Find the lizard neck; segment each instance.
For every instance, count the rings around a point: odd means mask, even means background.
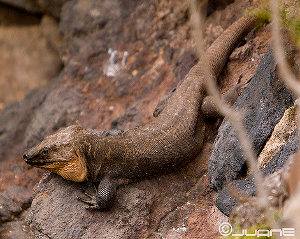
[[[81,151],[85,158],[87,167],[88,175],[89,180],[93,181],[97,181],[105,175],[108,166],[112,164],[111,159],[113,158],[111,155],[113,151],[112,146],[116,145],[114,138],[106,135],[106,131],[100,131],[88,129],[84,132],[84,136],[82,138],[81,147]]]

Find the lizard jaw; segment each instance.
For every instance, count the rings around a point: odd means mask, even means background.
[[[73,157],[67,162],[62,163],[54,162],[54,163],[43,166],[42,168],[46,169],[59,175],[68,180],[74,181],[77,182],[82,182],[86,180],[88,175],[87,170],[85,159],[81,156],[77,154]]]

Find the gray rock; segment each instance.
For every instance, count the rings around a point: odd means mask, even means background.
[[[288,138],[288,143],[283,146],[278,153],[274,156],[270,162],[269,161],[263,169],[262,167],[262,172],[264,176],[268,176],[277,171],[284,166],[290,155],[294,154],[298,150],[299,142],[296,131]],[[224,214],[228,216],[231,212],[233,208],[237,205],[238,201],[229,193],[227,187],[225,187],[220,191],[218,192],[216,200],[216,205],[220,211]],[[247,179],[243,180],[238,180],[232,181],[242,193],[253,196],[255,195],[256,188],[253,179]]]
[[[231,212],[232,210],[238,203],[238,199],[237,199],[232,195],[230,193],[227,187],[225,187],[220,191],[218,192],[216,200],[216,205],[219,210],[228,217]],[[240,192],[242,192],[241,196],[254,196],[256,191],[255,185],[253,180],[252,178],[250,179],[236,180],[232,182],[233,185],[235,189],[236,189]]]
[[[293,104],[293,99],[291,94],[283,85],[276,72],[276,66],[271,52],[268,52],[263,58],[258,68],[256,73],[245,90],[235,103],[235,108],[244,111],[244,125],[253,144],[255,152],[258,154],[270,136],[274,127],[278,122],[287,108]],[[234,130],[228,121],[225,119],[219,129],[209,161],[208,170],[211,186],[219,191],[225,182],[234,180],[246,173],[247,167]]]
[[[296,153],[297,149],[298,151],[299,144],[299,140],[297,136],[299,132],[295,131],[294,132],[290,137],[289,136],[288,143],[282,146],[279,152],[275,155],[271,161],[266,164],[266,165],[262,170],[263,174],[266,176],[271,174],[277,171],[284,166],[286,162],[292,154]]]
[[[90,238],[132,238],[137,232],[142,230],[145,225],[150,212],[150,205],[152,201],[152,197],[143,191],[133,187],[127,187],[119,190],[117,200],[115,205],[110,211],[102,212],[90,210],[86,210],[83,203],[77,200],[76,196],[81,196],[83,188],[78,184],[67,181],[51,173],[37,186],[34,199],[31,207],[27,215],[26,220],[35,233],[37,238]]]
[[[34,110],[38,108],[42,104],[45,99],[47,93],[45,89],[38,89],[40,90],[33,91],[27,95],[25,99],[21,102],[14,103],[10,105],[3,110],[0,115],[0,161],[5,159],[7,155],[12,154],[11,150],[14,146],[22,141],[25,134],[26,128],[31,120]]]
[[[50,14],[56,18],[59,18],[60,16],[61,10],[64,4],[65,3],[70,0],[38,0],[38,2],[39,6],[42,11]]]
[[[38,106],[38,110],[30,115],[31,120],[26,127],[23,140],[24,140],[24,148],[30,148],[45,137],[45,135],[49,134],[58,129],[67,125],[72,124],[77,117],[81,110],[82,100],[82,95],[76,89],[66,86],[66,87],[54,84],[47,87],[49,91],[45,97],[43,102]]]
[[[0,192],[0,223],[8,221],[19,215],[21,212],[29,207],[31,202],[31,193],[26,189],[22,187],[18,186],[13,186],[2,192]]]

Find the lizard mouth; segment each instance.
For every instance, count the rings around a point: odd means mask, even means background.
[[[57,161],[55,162],[41,163],[40,165],[36,165],[34,166],[39,166],[40,168],[49,169],[53,169],[57,168],[57,169],[62,167],[68,163],[66,162]]]
[[[30,160],[32,161],[25,160],[25,162],[32,166],[36,167],[45,168],[53,167],[66,164],[68,162],[62,161],[46,162],[39,160],[40,161],[36,161]]]

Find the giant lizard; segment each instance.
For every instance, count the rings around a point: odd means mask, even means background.
[[[87,129],[74,125],[61,129],[57,132],[45,138],[41,143],[24,153],[23,158],[28,164],[54,172],[66,179],[79,182],[88,181],[100,182],[96,195],[84,200],[91,208],[103,210],[109,207],[115,196],[118,184],[118,180],[123,179],[141,178],[163,172],[167,169],[176,167],[193,159],[198,155],[202,148],[205,130],[204,112],[200,109],[206,95],[205,80],[213,80],[217,79],[233,49],[242,37],[254,27],[257,19],[253,16],[243,16],[222,33],[200,58],[197,64],[191,69],[182,82],[164,105],[157,116],[149,123],[139,127],[120,132],[102,131]]]

